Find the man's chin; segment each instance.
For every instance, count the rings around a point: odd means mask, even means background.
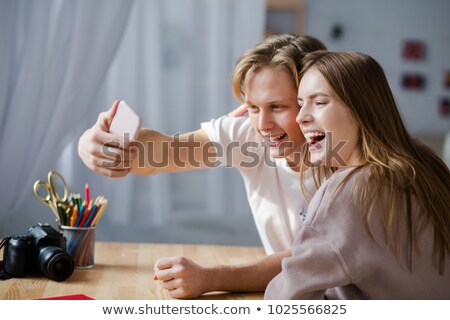
[[[274,159],[279,158],[285,158],[289,161],[295,163],[300,163],[302,160],[302,152],[300,147],[298,150],[287,149],[289,150],[283,150],[279,148],[271,148],[270,151],[270,157]]]

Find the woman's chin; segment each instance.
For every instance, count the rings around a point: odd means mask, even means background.
[[[310,159],[311,165],[315,167],[319,167],[324,165],[324,159],[322,157],[318,156],[311,155]]]

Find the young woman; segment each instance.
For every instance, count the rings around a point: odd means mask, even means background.
[[[444,163],[428,148],[411,138],[404,126],[383,70],[373,58],[360,53],[337,53],[319,51],[306,55],[298,93],[300,109],[297,121],[308,142],[307,163],[314,164],[317,181],[329,171],[336,171],[320,187],[311,201],[306,219],[292,247],[292,256],[283,260],[281,273],[270,282],[265,293],[265,299],[322,299],[326,298],[387,299],[450,299],[450,172]]]
[[[183,134],[177,137],[165,135],[150,129],[142,129],[138,138],[139,156],[132,152],[130,158],[125,157],[131,152],[127,147],[119,148],[110,147],[106,155],[102,146],[116,142],[123,146],[123,138],[109,134],[109,127],[117,108],[117,103],[107,112],[100,114],[97,123],[83,134],[79,141],[78,152],[85,164],[94,171],[109,177],[121,177],[131,173],[149,175],[165,172],[176,172],[214,167],[218,164],[235,167],[243,176],[250,205],[261,240],[268,256],[264,259],[246,265],[201,267],[186,257],[164,257],[155,263],[155,276],[172,297],[181,298],[195,297],[209,291],[263,291],[268,283],[281,269],[281,258],[290,255],[290,249],[309,202],[304,196],[299,200],[300,189],[298,167],[300,160],[299,152],[306,141],[294,119],[299,110],[297,99],[298,75],[304,53],[326,48],[319,40],[308,36],[279,35],[266,38],[259,44],[242,55],[235,66],[232,82],[235,96],[243,102],[249,117],[224,117],[202,124],[199,130]],[[152,167],[147,155],[152,155],[154,162],[159,164],[164,157],[169,160],[167,166]],[[213,143],[224,152],[213,153],[213,148],[206,148]],[[112,153],[120,156],[120,163],[111,157]],[[162,153],[164,143],[168,146],[167,154]],[[266,147],[269,151],[270,157],[265,154]]]

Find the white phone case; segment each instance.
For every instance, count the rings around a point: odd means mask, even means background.
[[[119,135],[127,140],[127,136],[132,139],[137,139],[141,126],[142,121],[138,114],[123,100],[121,100],[115,115],[112,121],[109,132],[114,134]]]

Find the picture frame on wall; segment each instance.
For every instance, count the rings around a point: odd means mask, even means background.
[[[406,90],[417,91],[425,89],[426,85],[426,78],[423,74],[415,72],[406,72],[402,75],[401,80],[402,88]]]
[[[421,40],[414,39],[414,40],[409,39],[403,41],[402,56],[403,60],[406,61],[423,61],[426,59],[426,55],[427,47],[425,42]]]
[[[443,87],[446,89],[450,89],[450,70],[446,70],[444,71],[443,82]]]
[[[267,0],[266,19],[266,35],[290,33],[293,34],[304,34],[304,4],[299,0]]]

